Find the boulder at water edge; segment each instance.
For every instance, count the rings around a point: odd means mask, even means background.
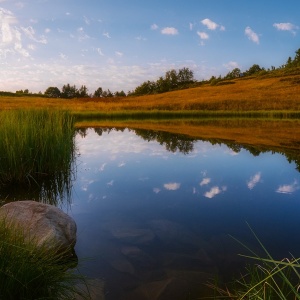
[[[61,251],[68,249],[72,250],[76,242],[76,231],[77,229],[75,221],[68,215],[58,208],[54,206],[34,201],[17,201],[6,204],[0,208],[0,219],[5,219],[5,223],[9,225],[13,224],[20,227],[24,232],[26,238],[30,239],[34,239],[38,246],[43,245],[50,249],[54,247]]]

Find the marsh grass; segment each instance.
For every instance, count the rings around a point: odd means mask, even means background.
[[[40,188],[40,194],[45,196],[52,193],[56,196],[63,193],[66,186],[69,187],[75,155],[74,132],[74,119],[69,113],[62,111],[40,110],[17,110],[15,111],[2,111],[0,114],[0,184],[8,186],[11,185],[38,185]]]
[[[85,278],[74,269],[74,264],[77,265],[77,261],[67,258],[68,249],[58,254],[55,247],[49,249],[43,246],[37,247],[35,241],[32,239],[25,238],[24,230],[8,222],[4,219],[0,219],[0,299],[11,300],[22,300],[51,299],[55,300],[64,299],[72,300],[76,296],[82,299],[90,299],[88,291],[85,282]],[[80,283],[85,289],[78,288]]]
[[[254,262],[247,267],[245,273],[239,279],[235,280],[224,288],[218,286],[214,284],[210,285],[218,295],[213,298],[216,299],[234,299],[273,300],[291,300],[300,299],[300,258],[291,257],[280,260],[273,258],[253,230],[249,227],[252,233],[263,251],[265,257],[256,253],[244,244],[234,238],[237,242],[250,251],[251,255],[240,255],[243,257]]]

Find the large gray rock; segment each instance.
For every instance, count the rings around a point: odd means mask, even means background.
[[[14,224],[22,229],[27,239],[34,239],[38,246],[44,245],[50,249],[54,247],[61,251],[68,249],[72,250],[76,242],[76,233],[77,229],[75,221],[69,216],[57,207],[50,205],[33,201],[17,201],[6,204],[0,208],[0,219],[5,219],[7,225]]]

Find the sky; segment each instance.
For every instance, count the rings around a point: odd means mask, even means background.
[[[85,85],[91,95],[99,87],[114,92],[123,90],[127,93],[145,81],[155,81],[168,70],[186,67],[192,70],[196,80],[208,79],[212,76],[225,75],[236,67],[244,71],[256,63],[267,69],[273,66],[278,67],[285,64],[289,56],[293,58],[296,50],[300,48],[300,0],[144,0],[0,0],[0,91],[14,91],[28,88],[30,92],[43,92],[50,86],[61,88],[68,83],[77,87]]]

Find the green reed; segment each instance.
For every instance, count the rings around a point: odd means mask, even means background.
[[[62,299],[74,299],[75,295],[83,299],[90,299],[87,288],[80,288],[80,286],[86,287],[85,278],[76,270],[77,261],[70,258],[69,252],[70,248],[61,253],[57,253],[56,248],[52,246],[51,250],[44,246],[37,247],[36,243],[33,238],[31,241],[26,238],[22,229],[8,222],[4,219],[0,219],[0,299],[13,300],[53,299],[57,300]]]
[[[56,193],[61,193],[64,185],[69,184],[75,155],[74,130],[74,118],[67,112],[62,111],[40,110],[18,110],[14,111],[2,111],[0,114],[0,185],[16,185],[20,186],[38,184],[42,194],[47,194],[47,185],[43,179],[52,180],[52,187],[55,180],[58,184]]]
[[[249,226],[251,231],[264,253],[265,257],[256,253],[244,244],[234,238],[235,240],[249,251],[252,255],[240,255],[243,257],[254,261],[254,264],[250,264],[246,269],[246,272],[239,278],[235,280],[224,288],[218,286],[214,284],[210,285],[218,295],[213,298],[215,299],[262,300],[293,300],[300,299],[300,258],[291,257],[280,260],[274,259],[257,236]]]

